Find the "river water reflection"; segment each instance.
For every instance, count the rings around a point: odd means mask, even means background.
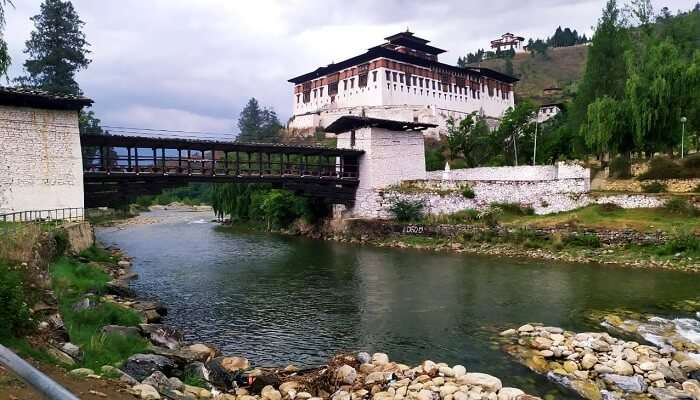
[[[695,275],[678,272],[639,270],[593,265],[560,264],[356,246],[235,230],[207,222],[212,215],[197,213],[176,213],[164,223],[100,229],[97,236],[104,244],[116,244],[134,258],[134,268],[141,278],[132,284],[141,296],[158,298],[170,308],[165,322],[182,328],[189,339],[216,344],[226,353],[246,356],[258,365],[317,365],[339,350],[384,351],[394,360],[410,364],[427,359],[465,365],[468,370],[490,373],[502,378],[504,383],[544,394],[554,388],[513,362],[493,344],[495,331],[534,321],[573,330],[600,329],[587,323],[583,315],[591,310],[621,307],[633,310],[663,313],[658,304],[697,297],[700,292],[700,282]],[[569,397],[558,393],[557,398]]]

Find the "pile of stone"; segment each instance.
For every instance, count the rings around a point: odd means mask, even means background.
[[[376,353],[371,356],[366,353],[336,356],[326,366],[308,370],[300,370],[288,367],[283,370],[252,368],[246,359],[239,357],[214,357],[205,362],[198,361],[191,363],[182,370],[182,361],[159,355],[136,355],[130,358],[122,369],[123,380],[132,382],[131,392],[143,399],[196,399],[211,398],[225,400],[357,400],[362,399],[385,400],[480,400],[540,400],[516,388],[504,387],[500,379],[483,373],[467,372],[465,367],[458,365],[451,367],[444,363],[424,362],[420,365],[413,367],[390,361],[386,354]],[[206,389],[185,385],[178,377],[184,373],[188,374],[197,373],[210,389]]]
[[[556,327],[548,327],[537,324],[527,324],[515,329],[510,329],[501,333],[506,343],[505,350],[535,372],[546,375],[550,380],[575,392],[585,399],[650,399],[666,400],[681,399],[700,399],[700,363],[686,352],[642,344],[613,337],[606,333],[575,333]]]

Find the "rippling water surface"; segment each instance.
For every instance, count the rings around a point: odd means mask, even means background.
[[[132,284],[141,296],[161,299],[170,309],[165,322],[183,328],[189,339],[216,344],[229,354],[244,355],[258,365],[317,365],[339,350],[386,351],[392,359],[409,364],[427,359],[465,365],[469,370],[491,373],[502,378],[507,385],[522,387],[544,395],[555,388],[508,359],[493,342],[495,331],[533,321],[575,330],[600,328],[588,325],[583,316],[588,310],[621,307],[637,311],[660,312],[658,304],[698,297],[700,285],[697,275],[668,271],[637,270],[593,265],[574,265],[356,246],[235,230],[210,223],[211,214],[162,211],[151,215],[166,216],[164,223],[100,229],[97,238],[105,244],[116,244],[134,258],[134,268],[141,278]],[[557,398],[569,397],[559,392]]]

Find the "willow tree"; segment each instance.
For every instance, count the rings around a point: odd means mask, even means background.
[[[629,103],[635,141],[638,147],[648,152],[663,150],[671,152],[681,139],[681,117],[698,112],[692,109],[697,105],[696,94],[700,87],[700,53],[696,52],[691,58],[684,57],[670,40],[666,40],[657,44],[651,45],[644,54],[627,53],[627,63],[629,78],[627,82],[626,93]]]

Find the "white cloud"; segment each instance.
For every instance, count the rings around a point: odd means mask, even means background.
[[[261,104],[273,106],[284,121],[290,115],[292,103],[290,78],[308,72],[328,63],[356,55],[381,42],[384,36],[409,28],[435,45],[450,51],[440,59],[451,64],[464,53],[488,46],[489,40],[508,30],[527,37],[546,37],[560,24],[588,33],[596,22],[605,0],[496,0],[481,2],[456,0],[438,1],[406,0],[267,0],[245,1],[210,0],[73,0],[75,8],[86,23],[85,31],[91,46],[93,63],[77,76],[82,88],[95,102],[94,110],[106,124],[192,130],[217,130],[228,132],[235,127],[235,119],[249,98],[257,97]],[[16,10],[8,10],[6,35],[14,62],[10,75],[19,76],[25,56],[22,51],[32,29],[29,17],[39,12],[40,0],[15,1]],[[664,3],[673,10],[692,7],[696,0],[671,0]]]

